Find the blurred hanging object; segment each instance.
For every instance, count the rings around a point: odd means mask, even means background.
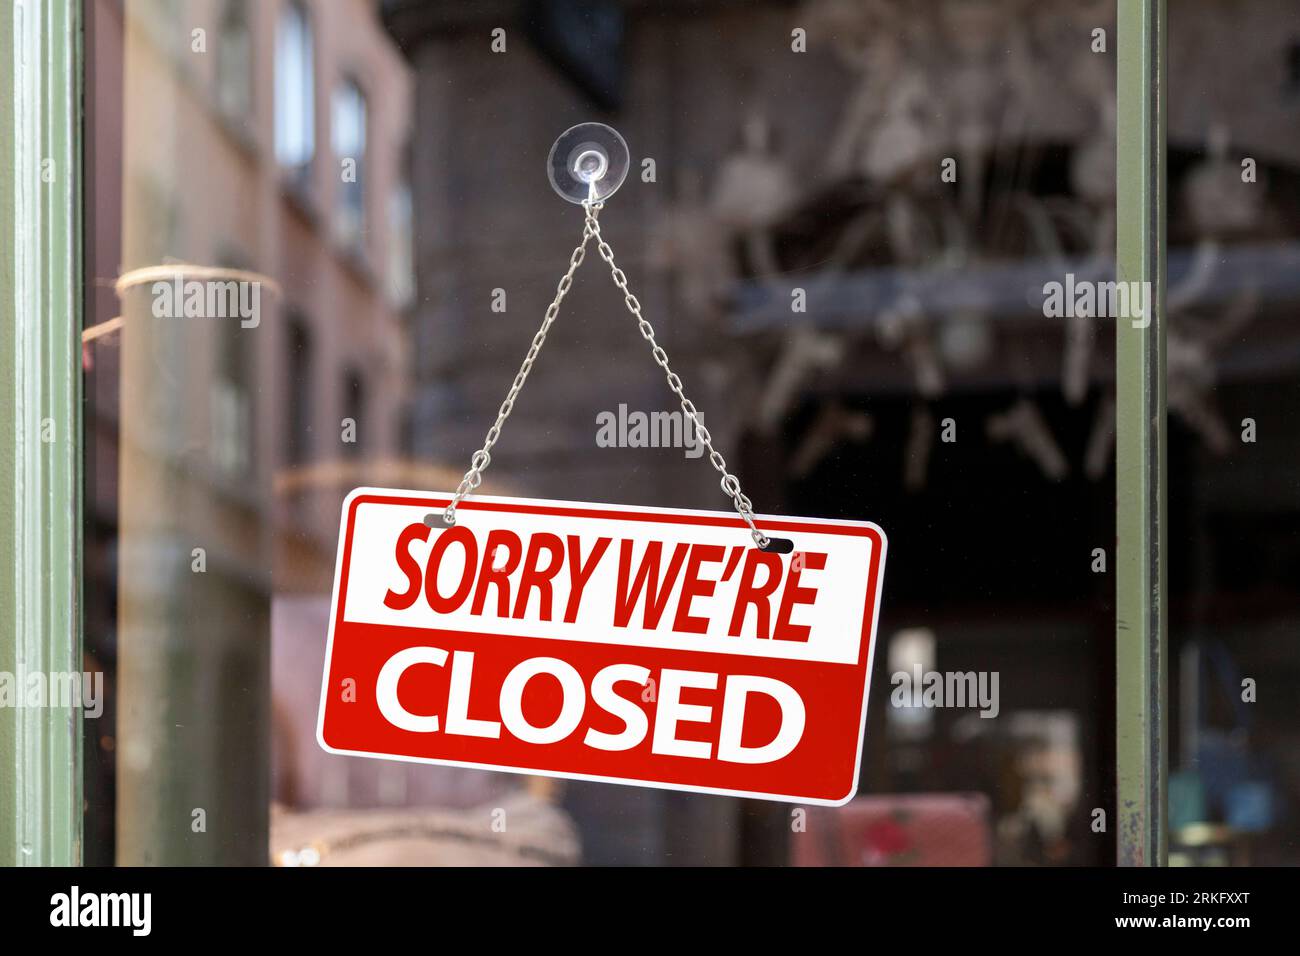
[[[1210,450],[1218,454],[1225,453],[1231,444],[1229,428],[1214,404],[1213,393],[1216,376],[1212,353],[1229,342],[1254,318],[1261,300],[1257,287],[1249,280],[1232,298],[1216,321],[1197,321],[1185,312],[1179,313],[1170,324],[1168,369],[1169,381],[1169,408],[1201,436]]]
[[[770,434],[776,430],[795,400],[799,389],[812,373],[828,371],[839,364],[844,354],[844,342],[839,336],[823,333],[806,324],[801,324],[788,332],[776,364],[764,385],[759,398],[757,425],[760,432]]]
[[[1189,211],[1199,232],[1204,237],[1219,239],[1250,236],[1257,233],[1263,217],[1265,191],[1260,183],[1251,184],[1253,188],[1242,189],[1241,168],[1228,154],[1232,136],[1229,127],[1220,121],[1211,124],[1207,134],[1206,149],[1207,157],[1188,174],[1185,188]]]
[[[1092,77],[1093,82],[1086,84],[1094,94],[1097,120],[1084,148],[1075,156],[1071,166],[1071,181],[1081,200],[1079,213],[1091,221],[1091,254],[1081,267],[1082,274],[1100,276],[1110,271],[1115,245],[1114,133],[1116,118],[1113,84],[1106,83],[1104,77]],[[1091,366],[1095,347],[1096,319],[1090,314],[1076,314],[1067,320],[1062,371],[1062,392],[1068,404],[1078,407],[1086,396],[1091,377]],[[1090,59],[1085,62],[1096,71],[1101,60]]]
[[[871,416],[865,413],[848,409],[840,402],[834,400],[823,405],[812,425],[804,435],[793,455],[789,467],[790,476],[799,480],[808,477],[826,457],[845,439],[858,443],[866,441],[874,431],[874,422]]]
[[[961,213],[969,220],[975,222],[986,199],[986,170],[1000,148],[1021,141],[1025,114],[1015,94],[1008,96],[1008,85],[1001,80],[1000,66],[1007,62],[1013,74],[1025,58],[1013,52],[1023,46],[1023,20],[1007,17],[1000,3],[944,0],[938,7],[939,32],[951,63],[943,98],[947,105],[945,123],[964,174],[959,180]],[[1012,91],[1023,85],[1012,78],[1010,85]]]
[[[1035,462],[1046,477],[1054,481],[1062,480],[1069,472],[1068,463],[1051,433],[1036,404],[1027,398],[1022,398],[1005,412],[989,416],[986,423],[987,434],[991,440],[998,442],[1010,442]]]
[[[725,232],[739,237],[743,242],[751,268],[760,277],[773,277],[779,270],[770,232],[770,226],[791,208],[798,196],[793,176],[787,163],[776,155],[769,121],[760,113],[754,112],[743,123],[741,148],[724,160],[713,188],[710,206],[714,219]]]
[[[796,18],[801,26],[806,24],[812,36],[829,36],[842,63],[859,76],[857,85],[847,99],[839,124],[826,155],[826,171],[833,177],[847,176],[852,172],[858,144],[881,113],[886,84],[894,78],[899,68],[898,41],[889,6],[875,1],[859,2],[852,0],[813,0],[803,6]]]
[[[944,366],[961,371],[969,371],[980,368],[990,359],[994,351],[994,336],[987,316],[980,312],[964,311],[950,316],[940,324],[937,340],[939,354]]]
[[[859,78],[844,108],[826,156],[826,171],[833,177],[864,176],[872,180],[895,181],[912,173],[923,156],[934,151],[933,121],[938,100],[928,83],[926,73],[907,49],[918,26],[916,18],[905,6],[874,0],[862,2],[823,0],[805,5],[800,15],[800,23],[808,23],[811,35],[833,36],[837,55]]]
[[[901,351],[913,375],[918,394],[930,400],[941,395],[945,388],[945,379],[939,352],[935,344],[933,330],[920,302],[914,295],[904,293],[878,318],[877,331],[880,342],[887,348]]]
[[[1068,404],[1072,406],[1079,406],[1085,397],[1090,379],[1090,370],[1095,338],[1095,318],[1090,314],[1076,314],[1066,319],[1065,340],[1062,373],[1062,391]]]
[[[1069,78],[1082,98],[1092,102],[1093,123],[1091,131],[1072,159],[1070,169],[1071,184],[1078,199],[1072,211],[1090,246],[1089,258],[1078,269],[1083,275],[1109,278],[1115,247],[1115,147],[1116,109],[1113,68],[1105,58],[1089,56],[1075,62]],[[1078,406],[1084,401],[1091,379],[1091,367],[1095,346],[1095,316],[1077,314],[1067,320],[1062,373],[1062,392],[1068,404]]]
[[[1199,435],[1209,449],[1217,454],[1227,452],[1231,439],[1226,424],[1214,405],[1211,396],[1215,375],[1209,352],[1205,345],[1170,328],[1167,338],[1167,395],[1168,407]]]
[[[1099,407],[1091,429],[1085,454],[1085,472],[1090,479],[1097,480],[1104,476],[1113,454],[1116,431],[1116,404],[1113,398],[1107,397]]]
[[[1254,318],[1260,302],[1254,281],[1245,280],[1213,319],[1199,318],[1207,291],[1215,285],[1220,267],[1222,245],[1240,237],[1258,233],[1267,214],[1263,203],[1264,189],[1256,183],[1244,189],[1238,165],[1228,156],[1231,134],[1226,124],[1215,122],[1209,128],[1206,146],[1207,158],[1189,173],[1183,199],[1199,233],[1190,274],[1168,291],[1167,390],[1168,407],[1216,454],[1224,454],[1231,445],[1231,432],[1212,399],[1216,376],[1214,352],[1232,339]]]
[[[934,419],[927,406],[919,405],[912,412],[904,462],[904,485],[909,492],[915,492],[924,487],[927,479],[929,462],[934,440]]]
[[[679,279],[682,301],[690,315],[701,318],[713,317],[722,306],[737,277],[738,271],[729,246],[729,236],[720,223],[717,214],[704,203],[702,178],[695,169],[685,168],[679,172],[680,194],[657,225],[650,242],[649,261],[652,268],[674,270]]]

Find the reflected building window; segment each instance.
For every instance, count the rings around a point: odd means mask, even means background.
[[[277,161],[285,173],[289,182],[296,187],[305,188],[308,184],[315,147],[314,124],[314,54],[310,18],[300,2],[289,2],[282,10],[276,38],[275,83],[275,149]]]
[[[304,463],[310,454],[311,400],[313,373],[313,345],[310,332],[303,316],[297,316],[290,319],[288,326],[286,366],[286,378],[288,393],[285,449],[287,461],[291,465]]]
[[[359,457],[363,449],[365,429],[365,387],[362,373],[353,367],[345,371],[342,386],[343,392],[344,418],[351,421],[345,423],[343,447],[343,456],[349,458]]]
[[[409,162],[405,164],[389,197],[387,215],[388,236],[386,285],[390,302],[398,308],[404,309],[411,305],[415,297],[413,201],[408,170]]]
[[[335,89],[332,100],[331,119],[331,143],[340,177],[336,198],[335,230],[339,241],[351,251],[362,253],[365,228],[365,168],[367,113],[365,96],[358,84],[351,79],[342,81]]]
[[[233,118],[246,117],[251,110],[253,97],[253,72],[252,39],[249,28],[247,0],[226,0],[222,12],[216,54],[218,101],[223,112]]]
[[[210,451],[214,464],[228,477],[245,477],[251,472],[253,431],[252,425],[253,379],[250,333],[237,319],[220,319],[217,331],[216,367],[211,386],[211,438]]]

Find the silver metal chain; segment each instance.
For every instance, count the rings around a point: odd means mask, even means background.
[[[589,201],[582,204],[586,214],[582,240],[572,253],[568,270],[559,282],[556,295],[498,412],[497,419],[487,433],[483,447],[472,456],[471,464],[442,516],[446,524],[454,526],[456,505],[481,484],[481,476],[491,462],[490,451],[500,436],[501,428],[513,409],[514,403],[558,314],[561,303],[572,285],[573,275],[584,259],[587,244],[594,236],[600,255],[610,267],[613,281],[623,294],[626,306],[637,321],[641,334],[650,345],[655,362],[663,369],[668,386],[679,399],[681,408],[696,430],[696,434],[708,450],[711,464],[722,476],[720,486],[746,524],[757,547],[766,548],[771,540],[756,527],[751,500],[742,492],[738,479],[728,469],[725,459],[713,446],[711,435],[701,420],[695,406],[685,395],[680,377],[670,369],[667,353],[657,342],[652,324],[642,315],[640,303],[628,288],[626,274],[615,264],[613,250],[601,234],[597,216],[603,207],[602,203]]]
[[[491,450],[499,438],[503,425],[511,413],[517,398],[545,341],[548,332],[558,315],[560,306],[571,286],[574,273],[584,259],[587,244],[595,232],[592,227],[594,216],[589,209],[582,239],[571,255],[568,269],[559,282],[555,297],[550,305],[513,382],[498,412],[496,420],[487,433],[483,447],[473,454],[470,468],[463,477],[451,501],[443,512],[443,520],[449,526],[455,524],[455,509],[462,499],[480,485],[482,473],[491,463]]]

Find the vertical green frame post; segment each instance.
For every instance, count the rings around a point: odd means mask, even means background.
[[[81,674],[81,433],[80,429],[81,237],[81,8],[79,0],[13,0],[0,6],[0,672],[9,676],[11,692],[22,698],[27,675]],[[0,865],[78,865],[82,857],[82,712],[74,703],[20,708],[12,705],[0,707]]]
[[[1116,655],[1117,862],[1123,866],[1158,866],[1167,863],[1166,805],[1167,745],[1166,500],[1166,214],[1167,14],[1165,0],[1117,0],[1117,281],[1148,283],[1151,293],[1148,321],[1136,323],[1122,316],[1116,319],[1117,482]]]

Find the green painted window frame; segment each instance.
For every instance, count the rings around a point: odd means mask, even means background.
[[[0,671],[81,672],[81,368],[82,289],[81,176],[83,49],[81,0],[12,0],[9,16],[0,19],[0,348],[0,549],[14,558],[0,576]],[[1165,539],[1165,84],[1166,0],[1117,0],[1117,279],[1152,282],[1153,322],[1144,330],[1117,322],[1117,556],[1116,652],[1117,860],[1122,865],[1157,865],[1165,863],[1166,694]],[[82,804],[82,727],[77,708],[0,709],[0,864],[75,865],[81,862]]]
[[[21,680],[26,674],[82,673],[81,592],[81,329],[82,325],[81,146],[82,33],[80,0],[11,0],[0,16],[0,292],[0,550],[7,558],[0,566],[0,669]],[[0,707],[0,865],[79,865],[82,858],[82,713],[76,706]]]
[[[1167,761],[1166,452],[1166,213],[1167,19],[1166,0],[1117,0],[1117,157],[1116,280],[1151,283],[1151,320],[1141,328],[1119,316],[1116,322],[1116,837],[1117,863],[1122,866],[1161,866],[1167,863]]]

